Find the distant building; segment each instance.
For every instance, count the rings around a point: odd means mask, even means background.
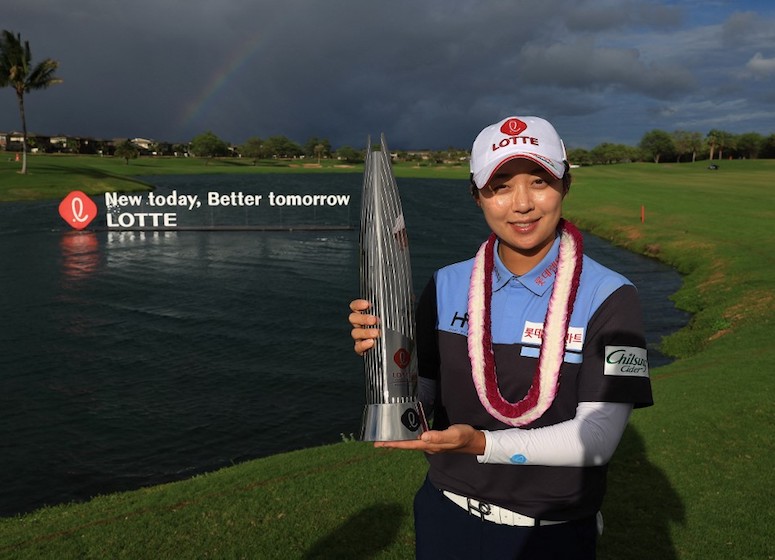
[[[29,153],[61,153],[84,154],[101,154],[105,155],[112,154],[114,150],[113,143],[108,140],[102,140],[89,137],[81,137],[66,135],[56,135],[50,136],[33,133],[28,133],[27,141]],[[19,152],[23,151],[23,133],[18,131],[0,132],[0,150],[4,151]]]
[[[133,138],[129,141],[139,148],[143,152],[151,152],[155,144],[154,140],[142,138]]]

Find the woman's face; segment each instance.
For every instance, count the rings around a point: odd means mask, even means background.
[[[515,274],[521,275],[532,269],[548,252],[555,238],[557,225],[561,217],[563,194],[562,180],[556,178],[533,161],[521,158],[508,161],[499,168],[485,187],[480,190],[477,201],[489,226],[500,240],[499,255],[504,264]]]

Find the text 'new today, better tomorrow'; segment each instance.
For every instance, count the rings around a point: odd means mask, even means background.
[[[211,191],[204,194],[187,194],[174,190],[169,193],[161,194],[152,192],[141,194],[104,193],[108,228],[132,228],[136,227],[165,228],[174,228],[178,226],[178,211],[193,211],[204,206],[211,208],[240,207],[340,207],[349,205],[351,196],[347,194],[282,194],[271,191],[265,194],[248,193],[233,191],[226,193]]]

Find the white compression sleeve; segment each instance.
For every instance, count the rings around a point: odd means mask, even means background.
[[[496,431],[484,431],[486,439],[485,454],[477,457],[479,463],[581,467],[602,465],[607,463],[618,445],[627,423],[633,406],[628,403],[592,402],[583,402],[578,404],[575,418],[554,425],[533,429],[512,428]]]

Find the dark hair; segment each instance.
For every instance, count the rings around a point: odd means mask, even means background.
[[[570,166],[568,162],[564,160],[565,170],[562,180],[563,195],[565,195],[569,192],[572,182],[572,176],[570,172]],[[473,179],[473,173],[471,173],[469,179],[469,187],[472,197],[476,198],[479,194],[479,189],[475,183]]]
[[[570,172],[570,165],[568,161],[564,161],[565,171],[562,179],[563,193],[565,195],[567,195],[570,189],[572,182],[572,176]]]

